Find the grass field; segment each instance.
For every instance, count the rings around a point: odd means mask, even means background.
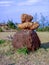
[[[11,41],[7,40],[6,41],[7,38],[10,34],[12,36],[16,33],[14,32],[0,32],[0,39],[2,39],[6,40],[2,45],[1,43],[0,46],[0,65],[49,65],[49,32],[37,32],[38,35],[41,41],[41,46],[38,50],[34,52],[30,52],[30,54],[26,55],[22,54],[18,54],[16,50],[16,49],[13,48]]]

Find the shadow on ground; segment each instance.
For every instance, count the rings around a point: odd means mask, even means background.
[[[40,47],[45,49],[49,48],[49,42],[45,42],[47,43],[42,43]]]

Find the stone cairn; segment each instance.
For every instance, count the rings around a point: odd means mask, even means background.
[[[18,23],[18,28],[22,29],[21,30],[16,32],[13,37],[12,43],[15,48],[17,49],[25,47],[28,47],[26,48],[30,51],[33,51],[39,48],[40,46],[40,40],[37,34],[34,30],[38,28],[39,26],[40,25],[36,22],[32,22],[33,17],[30,15],[26,14],[22,14],[21,18],[21,22],[23,23],[19,24]]]

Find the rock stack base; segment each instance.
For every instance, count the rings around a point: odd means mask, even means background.
[[[17,31],[13,37],[12,43],[15,48],[17,49],[25,47],[27,47],[28,50],[33,51],[39,48],[40,46],[40,41],[38,36],[36,32],[31,30],[19,30],[21,31]]]

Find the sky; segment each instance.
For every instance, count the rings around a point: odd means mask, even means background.
[[[49,16],[49,0],[0,0],[0,23],[3,22],[7,21],[5,22],[7,22],[8,19],[12,20],[17,23],[21,23],[21,15],[24,13],[32,15],[33,16],[36,12],[39,16],[41,12],[44,16]]]

